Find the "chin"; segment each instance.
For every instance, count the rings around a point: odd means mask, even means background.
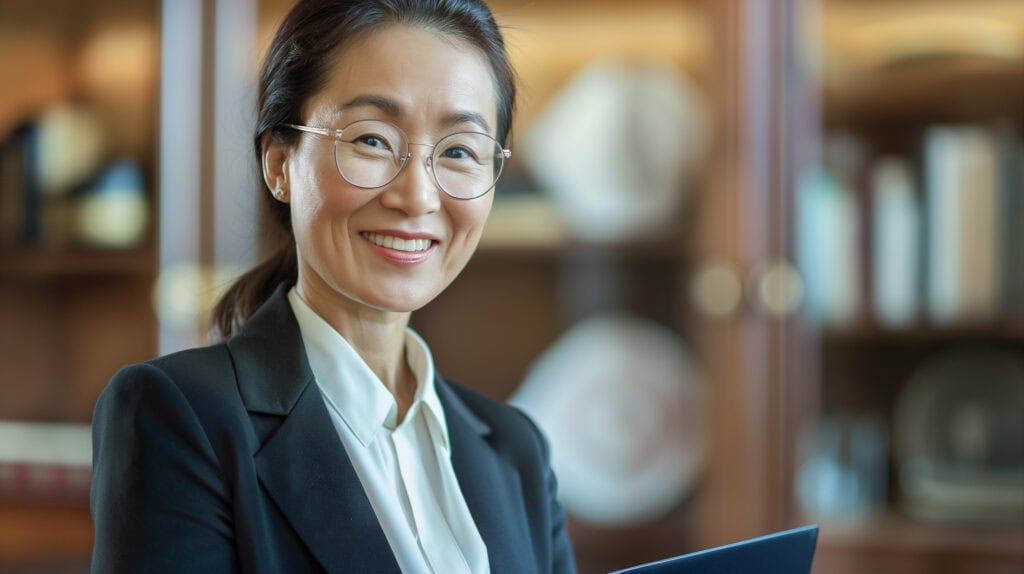
[[[417,310],[425,306],[436,297],[437,293],[426,293],[417,291],[409,292],[389,292],[383,290],[374,292],[371,297],[363,299],[363,303],[371,307],[390,312],[409,313]]]

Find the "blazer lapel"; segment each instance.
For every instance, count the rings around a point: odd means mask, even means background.
[[[283,416],[278,428],[254,455],[257,473],[262,484],[313,554],[328,572],[349,571],[400,572],[393,553],[355,471],[334,428],[307,361],[300,332],[282,286],[253,316],[239,335],[228,342],[237,369],[240,392],[250,414]]]
[[[516,469],[496,452],[487,439],[491,432],[489,426],[477,417],[442,378],[437,377],[436,384],[439,397],[444,407],[451,444],[453,467],[464,497],[487,549],[492,574],[529,572],[534,570],[536,562],[532,552],[529,528],[524,510],[522,488]]]

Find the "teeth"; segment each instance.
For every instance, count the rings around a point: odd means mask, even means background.
[[[424,251],[430,248],[432,242],[428,239],[405,239],[372,233],[362,233],[363,236],[376,245],[395,250],[409,252],[419,252]]]

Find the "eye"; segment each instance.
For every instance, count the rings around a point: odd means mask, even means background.
[[[388,141],[382,136],[371,134],[366,134],[358,137],[353,141],[374,148],[391,150],[392,148]]]
[[[445,149],[442,154],[442,158],[459,160],[472,159],[476,160],[476,156],[470,150],[465,147],[459,146],[453,146]]]

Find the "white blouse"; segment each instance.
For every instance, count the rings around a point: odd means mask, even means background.
[[[287,296],[299,325],[309,363],[343,447],[353,465],[403,573],[446,574],[466,574],[489,573],[487,550],[464,499],[451,463],[450,443],[445,416],[434,386],[434,368],[431,354],[425,342],[411,329],[406,330],[405,347],[406,359],[418,382],[414,400],[401,425],[397,425],[397,404],[392,394],[347,341],[303,301],[293,287]]]

